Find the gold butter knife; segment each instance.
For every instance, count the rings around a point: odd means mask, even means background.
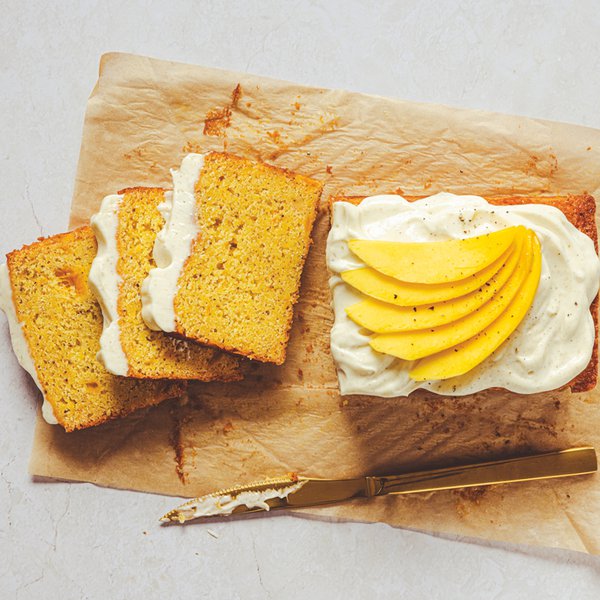
[[[587,474],[597,472],[597,460],[594,447],[580,447],[528,456],[389,476],[369,476],[344,480],[307,478],[291,474],[287,476],[221,490],[217,492],[188,501],[161,517],[160,521],[182,523],[194,519],[281,509],[290,509],[338,503],[359,498],[368,498],[390,494],[403,494],[472,487]]]

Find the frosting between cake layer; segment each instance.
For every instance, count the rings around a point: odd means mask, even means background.
[[[460,396],[495,387],[526,394],[556,389],[568,383],[586,367],[592,354],[595,338],[594,324],[589,308],[598,291],[600,276],[600,262],[591,239],[573,226],[558,208],[541,204],[494,206],[482,198],[443,193],[410,203],[400,196],[385,195],[368,198],[357,205],[345,202],[334,202],[332,225],[327,244],[327,264],[333,275],[330,280],[335,320],[331,333],[331,350],[337,366],[341,393],[372,395],[385,397],[404,396],[420,387],[443,394]],[[526,317],[510,338],[482,363],[464,375],[443,381],[418,382],[411,380],[408,374],[413,363],[374,351],[369,345],[370,334],[347,317],[345,309],[365,297],[341,280],[340,272],[366,266],[348,249],[348,240],[355,239],[419,242],[465,238],[499,230],[513,225],[524,225],[536,233],[542,245],[542,274],[534,302]]]
[[[50,424],[58,424],[52,405],[45,398],[43,389],[37,375],[36,369],[28,347],[21,323],[19,322],[13,300],[12,290],[8,268],[5,263],[0,266],[0,308],[5,312],[8,322],[11,341],[14,353],[19,363],[30,375],[41,392],[43,397],[42,412],[43,418]]]
[[[103,199],[100,210],[91,218],[90,223],[96,237],[98,249],[91,266],[88,279],[90,287],[95,295],[103,314],[103,330],[100,340],[100,350],[97,354],[97,358],[109,372],[119,376],[127,376],[129,371],[129,363],[121,345],[118,309],[119,286],[122,280],[117,271],[118,255],[117,241],[118,221],[118,212],[123,196],[117,194],[107,196]]]
[[[180,169],[172,169],[173,187],[172,195],[165,195],[165,202],[158,207],[165,220],[165,224],[157,236],[154,247],[153,256],[157,266],[150,271],[142,286],[142,317],[150,329],[168,332],[175,331],[176,319],[174,300],[177,293],[179,279],[198,232],[196,212],[195,187],[204,163],[204,156],[200,154],[189,154],[183,159]]]

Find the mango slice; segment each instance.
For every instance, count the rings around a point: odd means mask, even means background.
[[[417,381],[436,380],[443,380],[458,376],[468,372],[489,357],[511,335],[521,322],[529,310],[533,302],[540,278],[542,260],[540,243],[536,236],[532,234],[533,248],[533,261],[530,275],[525,281],[522,286],[505,311],[491,324],[475,336],[462,343],[420,360],[411,370],[409,374],[412,379]]]
[[[369,266],[384,274],[405,282],[436,284],[464,279],[484,269],[500,257],[513,242],[518,230],[523,228],[518,226],[471,238],[437,242],[409,243],[366,240],[349,240],[349,249]]]
[[[500,257],[482,270],[464,279],[453,282],[438,284],[423,284],[403,282],[383,274],[369,267],[351,270],[341,273],[342,280],[364,294],[378,300],[399,306],[417,306],[445,301],[465,295],[479,288],[494,276],[503,265],[510,254],[514,249],[514,242]]]
[[[478,289],[464,296],[443,302],[426,305],[407,307],[395,306],[369,298],[347,308],[346,313],[357,324],[376,333],[383,333],[409,331],[427,328],[432,328],[455,321],[473,312],[496,294],[510,277],[520,259],[524,237],[520,232],[515,243],[515,248],[499,271],[487,282]]]
[[[514,273],[496,295],[474,312],[457,321],[431,329],[375,335],[369,343],[374,350],[406,360],[416,360],[442,351],[458,344],[474,336],[496,320],[507,308],[527,278],[534,278],[535,274],[531,269],[533,258],[533,249],[531,236],[525,242],[521,260],[519,261]]]

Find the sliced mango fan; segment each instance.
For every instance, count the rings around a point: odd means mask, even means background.
[[[492,354],[514,331],[525,317],[533,302],[541,274],[541,245],[535,233],[522,225],[475,237],[441,242],[409,243],[362,240],[351,240],[348,247],[368,266],[341,273],[343,281],[365,295],[366,299],[347,308],[346,313],[356,323],[374,333],[369,343],[374,350],[406,360],[416,361],[408,374],[416,381],[449,379],[470,371]]]

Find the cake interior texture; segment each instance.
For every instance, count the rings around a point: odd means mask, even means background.
[[[195,189],[199,233],[179,280],[174,305],[177,317],[176,331],[185,337],[264,362],[283,364],[293,315],[293,307],[298,297],[302,270],[311,240],[310,236],[322,189],[322,184],[309,178],[267,165],[226,154],[212,153],[207,155]]]
[[[141,292],[142,283],[152,268],[156,266],[153,257],[153,248],[156,237],[165,222],[158,206],[164,201],[164,190],[157,188],[130,188],[122,191],[123,197],[118,210],[117,246],[119,256],[116,268],[120,277],[118,304],[119,324],[121,345],[129,363],[129,376],[143,378],[159,378],[232,381],[241,379],[240,359],[230,354],[157,331],[150,330],[143,321],[141,314],[142,307]]]
[[[45,398],[51,405],[58,423],[68,431],[90,427],[180,395],[185,389],[185,382],[161,380],[152,381],[113,376],[107,372],[97,359],[103,322],[101,310],[88,284],[89,269],[96,252],[96,240],[92,229],[86,226],[70,232],[45,239],[10,253],[7,258],[14,304]]]

